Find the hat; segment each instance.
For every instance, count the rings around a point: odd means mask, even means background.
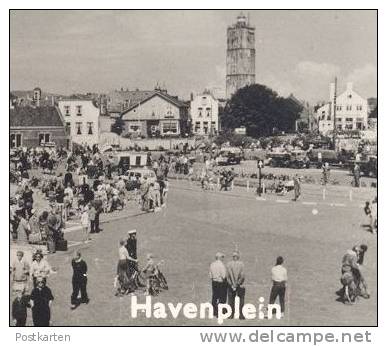
[[[136,234],[137,233],[136,229],[132,229],[134,230],[130,230],[126,233],[129,234]]]
[[[232,255],[232,257],[238,257],[239,259],[240,255],[239,251],[234,251]]]
[[[216,259],[224,258],[225,256],[223,253],[219,252],[217,252],[215,256]]]

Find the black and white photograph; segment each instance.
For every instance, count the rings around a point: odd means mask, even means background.
[[[234,9],[170,10],[9,9],[9,327],[116,327],[120,326],[273,327],[376,327],[378,323],[378,9],[308,9],[279,10],[239,8]]]

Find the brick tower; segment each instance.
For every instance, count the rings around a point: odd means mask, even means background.
[[[237,21],[234,25],[227,27],[227,46],[226,69],[226,98],[228,99],[239,89],[247,85],[255,83],[255,28],[249,25],[247,17],[241,14],[237,17]]]

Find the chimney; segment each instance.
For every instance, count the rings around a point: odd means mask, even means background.
[[[330,84],[329,100],[332,104],[334,100],[335,90],[335,83],[330,83]]]
[[[347,91],[348,91],[352,92],[353,90],[352,91],[353,87],[353,83],[352,82],[348,82],[347,85]]]

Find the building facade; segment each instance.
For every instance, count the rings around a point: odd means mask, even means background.
[[[193,134],[198,135],[216,135],[219,130],[219,110],[218,101],[208,92],[203,92],[205,93],[196,96],[191,102],[190,110],[191,118],[192,130]]]
[[[328,134],[334,130],[334,123],[336,119],[336,131],[355,130],[366,130],[368,127],[368,105],[367,100],[363,98],[353,90],[353,83],[348,83],[345,91],[336,97],[336,108],[334,111],[334,101],[335,87],[334,83],[331,83],[330,88],[330,101],[316,110],[316,115],[318,123],[319,132],[325,135]]]
[[[99,122],[100,109],[95,102],[91,100],[77,99],[70,98],[58,101],[58,107],[64,120],[66,128],[72,142],[79,144],[86,144],[90,146],[98,144],[99,140],[100,127]]]
[[[31,148],[49,144],[69,148],[69,138],[66,132],[65,126],[59,110],[57,107],[47,106],[38,107],[26,106],[21,107],[17,106],[12,106],[10,109],[10,147],[11,149],[23,147]]]
[[[131,134],[134,136],[149,137],[180,136],[189,133],[188,118],[188,105],[174,97],[166,93],[159,90],[155,90],[150,94],[145,94],[141,101],[138,97],[138,103],[131,102],[132,106],[123,111],[121,117],[125,124],[125,128],[122,135]]]
[[[237,23],[227,28],[227,45],[226,68],[226,98],[228,99],[239,89],[247,85],[254,84],[255,82],[255,28],[249,25],[247,17],[241,14],[237,19]]]

